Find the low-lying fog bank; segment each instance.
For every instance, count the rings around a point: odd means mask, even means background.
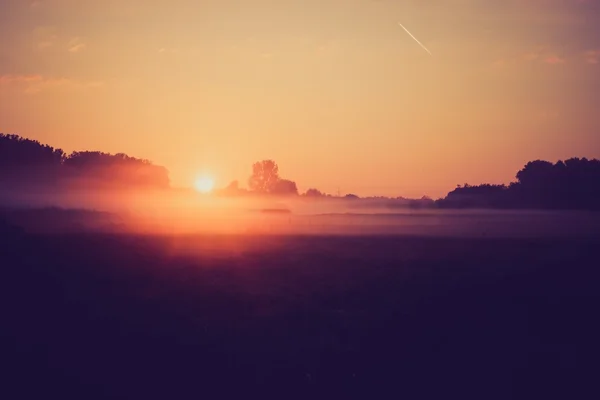
[[[96,210],[55,208],[5,208],[0,211],[0,219],[29,232],[39,233],[96,232],[170,235],[175,234],[244,234],[327,235],[399,235],[422,236],[486,237],[556,237],[571,238],[600,237],[600,213],[556,211],[558,212],[474,210],[470,211],[422,210],[407,210],[395,213],[341,213],[299,214],[283,212],[274,212],[257,209],[208,204],[203,207],[192,207],[174,206],[151,209],[102,211]]]

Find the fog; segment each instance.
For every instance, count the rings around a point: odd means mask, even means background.
[[[60,231],[57,226],[63,226],[67,229],[92,229],[145,234],[250,234],[374,235],[458,236],[463,237],[589,237],[600,236],[600,218],[597,213],[578,211],[542,211],[456,210],[389,208],[370,200],[288,198],[226,198],[202,195],[188,190],[154,191],[110,191],[76,190],[66,191],[38,190],[24,194],[2,195],[2,205],[6,208],[19,208],[21,212],[14,222],[31,230]],[[24,214],[24,210],[41,209],[52,208],[55,212],[34,216]],[[94,211],[67,214],[59,209]]]

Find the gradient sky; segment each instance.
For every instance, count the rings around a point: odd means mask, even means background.
[[[600,0],[167,0],[0,0],[0,131],[29,137],[67,150],[98,150],[146,158],[169,169],[174,186],[191,186],[197,174],[209,173],[223,186],[235,178],[245,185],[253,162],[270,157],[278,162],[282,176],[295,180],[302,191],[313,186],[325,191],[366,195],[441,196],[460,183],[508,183],[525,162],[540,158],[552,161],[572,157],[600,157]],[[398,26],[399,21],[433,52],[431,57]]]

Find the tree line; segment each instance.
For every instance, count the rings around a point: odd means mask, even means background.
[[[501,184],[459,185],[444,197],[435,201],[425,196],[420,199],[409,199],[367,198],[372,202],[388,208],[400,207],[421,208],[489,208],[512,209],[579,209],[600,210],[600,160],[583,158],[571,158],[564,161],[559,161],[555,163],[539,160],[528,162],[516,175],[516,181],[507,185]],[[252,174],[248,183],[251,193],[298,196],[297,184],[291,180],[279,178],[278,165],[273,160],[265,160],[254,164]],[[319,189],[310,188],[301,196],[311,198],[326,198],[337,197],[322,193]],[[236,195],[249,193],[240,189],[236,180],[223,193],[227,195]],[[353,194],[346,194],[343,199],[361,199]]]
[[[170,184],[169,175],[166,168],[154,165],[148,160],[134,158],[122,153],[116,154],[110,154],[97,151],[79,151],[67,154],[61,149],[57,149],[34,140],[28,139],[15,135],[0,134],[0,182],[3,187],[16,188],[47,186],[55,187],[63,184],[96,187],[120,187],[139,186],[162,188],[168,188]]]
[[[426,197],[414,200],[399,198],[392,199],[381,197],[367,199],[382,207],[443,208],[559,209],[600,209],[600,159],[573,158],[555,163],[539,160],[528,162],[516,175],[516,181],[508,184],[459,185],[444,197],[435,201]],[[164,167],[155,165],[147,160],[135,158],[122,153],[112,154],[95,151],[83,151],[67,154],[62,150],[15,135],[0,134],[0,184],[5,188],[16,188],[26,186],[43,186],[60,187],[63,183],[97,187],[149,187],[166,189],[170,188],[169,171]],[[333,196],[312,187],[300,195],[296,182],[292,180],[281,177],[277,163],[272,160],[263,160],[253,164],[246,188],[240,187],[239,182],[234,181],[224,188],[215,191],[217,196],[298,196],[309,199],[342,198],[348,200],[361,200],[357,195]]]
[[[458,187],[436,202],[438,206],[446,208],[473,208],[536,209],[577,209],[600,210],[600,160],[583,158],[571,158],[564,161],[559,161],[555,163],[539,160],[528,162],[516,175],[516,181],[506,185],[500,185],[486,184],[474,186],[466,184]]]

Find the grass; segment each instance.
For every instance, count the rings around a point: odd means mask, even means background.
[[[595,319],[598,307],[598,239],[466,239],[383,236],[274,236],[262,235],[179,236],[89,235],[27,235],[5,237],[1,247],[5,358],[11,370],[8,381],[24,395],[56,394],[89,398],[206,398],[268,395],[279,398],[380,398],[392,395],[420,398],[462,397],[499,398],[580,397],[593,389],[593,349],[600,334]]]

